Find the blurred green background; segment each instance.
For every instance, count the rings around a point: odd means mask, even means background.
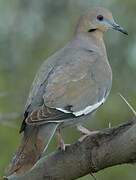
[[[93,129],[99,129],[108,127],[109,121],[113,127],[130,119],[134,116],[118,95],[118,92],[122,93],[135,108],[136,106],[136,35],[136,1],[134,0],[82,0],[28,0],[0,0],[0,174],[2,177],[5,168],[8,164],[19,143],[21,137],[18,132],[26,99],[33,79],[36,72],[41,63],[50,55],[58,49],[64,46],[66,42],[72,38],[76,22],[79,16],[82,12],[90,7],[97,5],[106,7],[111,10],[116,21],[128,30],[129,36],[113,31],[108,32],[104,37],[106,43],[109,60],[113,70],[113,85],[111,93],[106,103],[97,111],[96,116],[86,125]],[[121,178],[124,180],[136,180],[136,165],[124,165],[106,169],[97,173],[96,176],[98,180],[120,180]],[[66,129],[64,132],[64,138],[67,144],[73,142],[81,135],[74,129]],[[91,176],[82,177],[81,180],[92,180]],[[51,150],[55,148],[55,141],[54,139],[50,146]]]

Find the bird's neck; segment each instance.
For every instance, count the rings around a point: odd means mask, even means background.
[[[76,47],[77,45],[78,44],[78,46],[81,46],[88,49],[96,50],[96,52],[98,48],[100,50],[101,48],[101,52],[106,53],[106,51],[103,38],[103,33],[99,31],[95,30],[97,31],[87,32],[88,33],[81,32],[77,34],[75,39],[80,43],[77,43],[76,42]]]
[[[96,40],[100,41],[103,41],[103,32],[99,30],[96,29],[95,31],[95,29],[91,31],[86,34],[90,37],[94,37]]]
[[[89,31],[88,36],[90,40],[90,42],[92,41],[95,43],[93,44],[97,44],[95,45],[99,47],[104,51],[102,52],[106,53],[105,42],[104,44],[103,36],[103,32],[99,30],[95,30],[95,31],[90,32]]]

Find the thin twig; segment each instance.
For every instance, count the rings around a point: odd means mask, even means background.
[[[121,93],[118,93],[119,95],[122,99],[128,106],[135,116],[136,116],[136,112],[134,108],[132,106]]]

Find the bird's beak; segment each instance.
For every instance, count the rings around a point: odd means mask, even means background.
[[[116,22],[112,23],[112,29],[119,31],[124,34],[128,35],[128,33],[125,29],[124,31],[124,28],[120,26],[116,23],[114,23]]]

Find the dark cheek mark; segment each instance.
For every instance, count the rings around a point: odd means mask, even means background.
[[[98,29],[89,29],[88,32],[93,32],[97,30]]]

